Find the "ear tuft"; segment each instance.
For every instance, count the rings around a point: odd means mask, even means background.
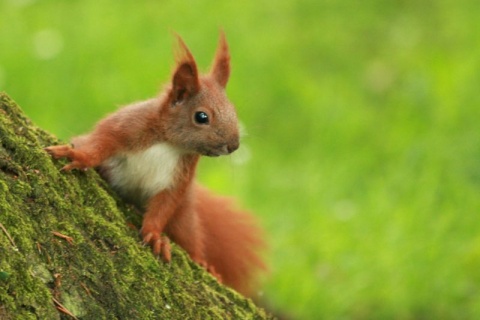
[[[225,88],[227,84],[229,78],[230,72],[230,56],[228,46],[225,35],[224,31],[221,31],[218,45],[210,73],[213,78],[223,87]]]
[[[172,81],[172,93],[173,103],[178,103],[192,96],[198,92],[199,88],[199,80],[197,66],[192,54],[180,36],[176,35],[178,43],[178,46],[176,52],[176,58],[177,64]]]

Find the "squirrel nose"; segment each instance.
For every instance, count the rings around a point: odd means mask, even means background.
[[[231,143],[226,146],[227,148],[227,150],[229,154],[233,152],[239,148],[239,143],[240,142],[236,141],[232,143]]]

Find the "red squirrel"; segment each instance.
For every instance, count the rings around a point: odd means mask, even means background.
[[[171,261],[169,238],[185,249],[193,260],[204,267],[220,281],[244,294],[251,294],[251,280],[257,271],[265,267],[258,250],[264,247],[261,232],[250,214],[234,209],[229,199],[214,195],[194,181],[197,164],[201,155],[213,157],[233,153],[239,146],[239,132],[236,111],[225,92],[230,73],[230,55],[225,36],[222,32],[210,72],[200,76],[193,56],[181,38],[177,35],[179,46],[176,65],[171,82],[158,97],[128,105],[100,121],[92,132],[72,139],[72,145],[51,146],[44,149],[55,158],[66,158],[71,161],[62,170],[97,168],[100,173],[121,196],[145,211],[140,232],[143,242],[150,245],[155,255],[161,255],[166,262]]]

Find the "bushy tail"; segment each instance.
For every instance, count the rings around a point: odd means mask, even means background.
[[[266,247],[262,237],[262,232],[255,222],[255,218],[246,212],[235,210],[231,199],[213,195],[207,189],[197,186],[196,189],[196,209],[205,230],[205,250],[207,263],[215,268],[216,272],[221,275],[223,283],[233,288],[244,295],[251,295],[255,281],[255,275],[260,271],[266,269],[265,265],[260,256],[260,251]]]

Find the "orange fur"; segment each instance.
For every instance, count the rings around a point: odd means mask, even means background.
[[[56,158],[67,158],[71,161],[63,170],[97,168],[104,178],[127,200],[145,210],[141,233],[143,241],[151,246],[154,254],[162,256],[165,261],[171,260],[169,240],[164,233],[186,250],[192,259],[204,267],[221,281],[242,293],[249,294],[255,272],[265,267],[257,251],[263,247],[260,230],[248,213],[233,209],[229,199],[215,196],[193,182],[200,155],[217,156],[231,153],[239,147],[238,122],[235,109],[226,97],[225,89],[230,73],[230,55],[225,37],[222,32],[210,73],[204,76],[199,75],[195,60],[182,39],[178,36],[179,50],[171,84],[156,98],[128,105],[100,121],[91,133],[72,139],[73,147],[67,145],[47,147],[46,151]]]
[[[236,209],[230,198],[215,196],[206,189],[197,185],[195,189],[196,194],[195,201],[195,209],[203,226],[208,232],[205,239],[206,255],[207,264],[215,267],[215,271],[221,275],[224,283],[234,288],[238,291],[244,294],[250,294],[254,284],[248,280],[253,279],[255,271],[259,269],[265,269],[265,265],[258,254],[257,249],[264,247],[261,231],[250,214]]]

